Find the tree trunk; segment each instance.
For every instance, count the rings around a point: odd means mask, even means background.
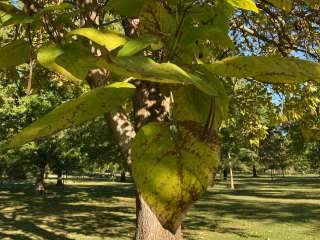
[[[168,106],[164,96],[158,91],[157,84],[146,84],[142,82],[137,84],[137,93],[134,99],[134,104],[136,128],[135,128],[121,107],[105,115],[107,122],[113,133],[113,137],[116,141],[119,148],[127,162],[130,170],[131,164],[131,143],[136,134],[135,130],[139,130],[143,126],[151,121],[161,121],[165,119],[168,113]],[[178,240],[182,239],[181,228],[174,236],[164,228],[162,226],[147,204],[143,200],[140,196],[137,196],[137,225],[136,240]],[[87,80],[92,89],[108,83],[108,74],[100,70],[93,70],[87,76]],[[133,29],[134,25],[129,27]],[[133,35],[131,31],[129,35]]]
[[[179,228],[175,234],[173,234],[167,230],[162,227],[157,218],[143,199],[141,195],[137,195],[137,225],[136,240],[181,240],[183,239],[181,231],[181,227]]]
[[[227,181],[228,175],[228,171],[227,167],[224,167],[223,172],[223,178],[226,182]]]
[[[41,194],[42,196],[45,192],[45,181],[44,183],[45,171],[46,165],[44,165],[39,167],[39,171],[37,176],[36,179],[35,187],[35,191]]]
[[[120,178],[120,182],[125,183],[126,181],[126,173],[127,172],[123,171],[122,170]]]
[[[253,172],[253,177],[258,177],[256,167],[254,163],[252,170]]]
[[[63,170],[59,169],[57,171],[57,181],[56,185],[59,186],[63,186],[64,185],[63,182],[62,171]]]
[[[136,127],[136,132],[142,127],[150,122],[155,121],[164,121],[168,120],[168,117],[170,105],[170,101],[168,97],[160,91],[158,84],[152,84],[148,83],[138,82],[136,94],[134,100],[135,119]],[[137,225],[136,240],[182,240],[181,226],[179,227],[177,232],[174,234],[163,228],[155,215],[150,208],[141,195],[137,194],[136,200],[137,212]]]
[[[233,171],[232,166],[232,162],[230,158],[230,154],[229,156],[229,164],[230,178],[230,187],[233,191],[235,189],[234,184]]]

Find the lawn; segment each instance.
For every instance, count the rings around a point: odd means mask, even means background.
[[[230,240],[244,239],[279,240],[320,240],[320,177],[288,177],[284,179],[280,178],[272,182],[268,177],[255,179],[248,177],[236,178],[236,190],[230,191],[225,182],[220,182],[204,196],[193,208],[184,222],[183,229],[185,239]],[[0,239],[19,239],[23,240],[36,239],[50,239],[68,240],[72,239],[87,240],[117,239],[122,240],[133,238],[135,226],[135,209],[134,190],[132,185],[106,182],[69,182],[67,186],[60,188],[50,184],[46,197],[37,196],[34,192],[32,185],[27,183],[7,183],[0,186]]]

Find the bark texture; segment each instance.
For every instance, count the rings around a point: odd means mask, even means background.
[[[35,191],[41,194],[41,195],[45,193],[45,181],[44,183],[45,171],[46,165],[42,165],[40,166],[39,167],[38,173],[37,175],[35,185]]]
[[[62,171],[63,170],[59,169],[57,171],[57,181],[56,185],[59,186],[63,186],[64,184],[63,185]]]
[[[129,118],[125,113],[121,107],[104,115],[112,132],[115,140],[130,169],[132,163],[131,156],[131,143],[139,129],[151,121],[162,121],[166,119],[169,113],[168,111],[169,107],[168,100],[161,92],[158,84],[146,84],[142,82],[137,82],[137,92],[133,101],[135,113],[135,119],[136,127],[135,129]],[[162,227],[156,216],[154,214],[150,209],[148,205],[138,193],[137,196],[137,222],[136,240],[182,240],[181,227],[174,235]],[[98,69],[89,73],[86,78],[92,89],[108,83],[108,74]],[[137,27],[139,22],[136,18],[131,21],[125,20],[122,23],[128,36],[135,36]],[[95,1],[84,1],[80,1],[86,5],[95,4]],[[92,21],[88,21],[92,15],[89,18],[85,19],[86,25],[92,25]],[[100,51],[95,50],[98,56]]]
[[[140,195],[138,196],[137,197],[137,210],[138,208],[137,215],[137,229],[136,240],[182,240],[183,238],[182,239],[181,227],[179,228],[175,234],[173,234],[167,230],[163,228],[154,213],[152,212],[147,203],[146,203],[141,195]]]
[[[164,121],[168,120],[169,116],[170,106],[170,102],[169,98],[166,94],[162,92],[158,84],[151,83],[137,82],[136,86],[137,90],[136,94],[134,98],[135,121],[136,125],[136,132],[142,127],[150,122],[155,121]],[[156,216],[152,211],[141,195],[138,192],[136,200],[137,229],[136,236],[136,240],[182,240],[181,223],[182,222],[178,223],[180,226],[174,235],[167,230],[162,227]]]

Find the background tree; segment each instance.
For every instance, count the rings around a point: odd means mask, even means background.
[[[23,11],[9,4],[10,11],[2,9],[13,16],[3,25],[26,23],[16,19],[15,14],[27,20],[26,28],[36,27],[37,31],[45,32],[52,43],[39,49],[29,38],[28,47],[32,46],[32,53],[38,52],[37,56],[39,63],[66,76],[74,81],[87,80],[91,87],[99,87],[76,99],[61,105],[46,116],[35,122],[10,141],[9,146],[19,145],[38,138],[47,136],[69,127],[75,126],[111,111],[107,118],[124,156],[130,161],[130,154],[128,146],[135,134],[131,123],[123,110],[118,110],[121,105],[134,94],[133,105],[137,135],[132,144],[133,174],[138,191],[137,239],[181,239],[181,221],[193,202],[198,199],[208,186],[213,171],[217,169],[219,157],[220,145],[217,137],[221,122],[225,118],[228,107],[228,98],[221,81],[229,77],[252,79],[270,83],[299,83],[313,79],[319,80],[319,64],[274,56],[266,57],[224,57],[235,52],[229,51],[215,51],[215,49],[233,49],[227,23],[237,7],[256,12],[260,11],[253,1],[232,1],[226,0],[212,3],[204,1],[137,1],[129,3],[128,1],[109,1],[104,7],[97,2],[78,1],[73,4],[52,6],[41,3],[24,1]],[[100,16],[105,11],[114,14],[115,20],[120,19],[126,36],[106,30],[105,25],[111,25],[105,18]],[[60,21],[60,16],[74,12],[74,9],[81,9],[67,21]],[[290,7],[277,1],[272,2],[288,11]],[[33,72],[29,66],[29,75]],[[25,43],[21,43],[27,51]],[[78,27],[88,27],[73,30]]]

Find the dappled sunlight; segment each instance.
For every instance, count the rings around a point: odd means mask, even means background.
[[[320,179],[315,177],[311,178],[307,177],[300,178],[290,177],[273,181],[266,177],[255,179],[247,177],[235,178],[236,190],[230,190],[226,182],[219,182],[215,187],[210,189],[192,209],[183,223],[183,230],[186,240],[207,239],[231,240],[238,239],[280,239],[301,240],[299,239],[318,240],[320,236],[318,230],[320,226],[319,218],[320,214]],[[88,240],[114,239],[129,240],[134,236],[135,228],[135,192],[132,184],[124,184],[101,182],[89,182],[85,183],[76,183],[60,188],[49,184],[47,194],[43,197],[35,194],[33,186],[29,184],[12,184],[0,185],[0,239],[58,239],[67,240],[71,239]]]

